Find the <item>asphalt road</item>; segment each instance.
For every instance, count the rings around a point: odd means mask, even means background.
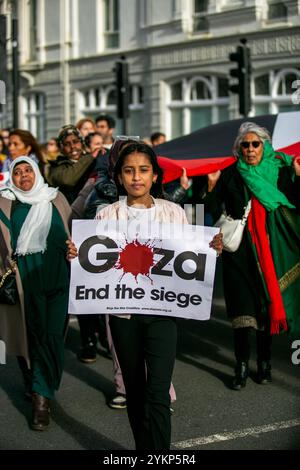
[[[174,406],[175,412],[172,417],[172,450],[250,450],[300,450],[300,367],[291,363],[291,340],[285,335],[273,339],[273,383],[266,385],[255,384],[254,375],[248,379],[246,388],[239,392],[229,389],[234,363],[231,328],[226,317],[218,273],[211,320],[203,322],[179,319],[178,326],[179,333],[177,358],[173,379],[177,394],[177,401]],[[118,411],[110,409],[106,403],[114,392],[112,377],[112,361],[99,352],[97,363],[88,366],[77,361],[76,355],[79,345],[79,333],[76,318],[71,323],[66,344],[65,369],[61,386],[52,405],[52,423],[47,432],[35,432],[29,429],[31,405],[24,397],[21,377],[15,359],[9,357],[6,365],[0,365],[0,449],[15,450],[118,450],[133,449],[134,445],[125,410]],[[250,365],[253,374],[255,371],[255,345],[253,341],[253,353]]]

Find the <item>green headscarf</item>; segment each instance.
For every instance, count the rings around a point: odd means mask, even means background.
[[[264,146],[262,159],[259,164],[255,166],[247,164],[242,157],[242,153],[240,150],[237,168],[246,184],[254,195],[268,211],[272,211],[276,209],[280,206],[285,206],[289,208],[295,208],[294,204],[291,204],[285,195],[278,189],[277,185],[279,170],[282,166],[291,166],[292,164],[293,157],[281,152],[275,151],[270,143],[266,139]],[[278,155],[281,158],[274,158]]]

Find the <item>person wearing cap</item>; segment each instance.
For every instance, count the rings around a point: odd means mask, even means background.
[[[54,187],[59,187],[60,191],[64,194],[70,204],[74,202],[80,191],[85,185],[90,177],[93,173],[95,166],[95,160],[98,156],[87,154],[83,138],[79,130],[74,125],[65,125],[60,131],[58,137],[58,143],[61,153],[55,161],[51,161],[46,165],[45,172],[45,177],[48,183]],[[92,184],[87,189],[91,190]]]

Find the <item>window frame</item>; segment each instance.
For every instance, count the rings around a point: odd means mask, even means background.
[[[191,110],[194,108],[204,108],[211,107],[211,121],[208,125],[220,122],[220,108],[226,105],[229,110],[230,100],[229,94],[227,97],[218,97],[218,78],[227,79],[226,74],[217,74],[215,75],[207,74],[190,77],[175,78],[167,83],[164,92],[166,108],[166,132],[170,139],[175,137],[172,134],[172,110],[182,109],[182,132],[184,136],[191,132],[192,125],[191,118]],[[191,97],[192,86],[198,81],[204,82],[210,91],[211,99],[199,99],[192,100]],[[182,100],[171,100],[172,92],[171,87],[180,82],[182,83]]]
[[[103,0],[103,24],[104,46],[104,50],[111,49],[115,49],[120,47],[120,4],[119,0]],[[111,39],[113,44],[115,38],[116,43],[115,45],[109,44]],[[115,26],[115,20],[118,23]]]
[[[42,143],[46,141],[46,97],[45,93],[37,91],[33,91],[23,96],[22,100],[24,128],[28,130],[36,137],[37,141]],[[38,98],[39,105],[37,106],[36,98]]]

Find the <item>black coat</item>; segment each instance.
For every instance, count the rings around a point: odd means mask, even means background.
[[[267,319],[266,298],[254,253],[250,243],[249,233],[245,229],[241,244],[237,251],[232,253],[223,251],[222,257],[224,292],[228,316],[232,318],[244,316],[255,317],[259,325],[266,323]],[[234,164],[221,172],[221,176],[212,192],[202,195],[202,200],[205,205],[205,210],[209,211],[213,217],[214,223],[219,217],[224,207],[225,207],[227,214],[236,219],[240,219],[243,215],[245,207],[249,199],[251,194]],[[279,172],[278,187],[296,207],[300,211],[300,177],[296,177],[292,182],[293,167],[282,167]]]

